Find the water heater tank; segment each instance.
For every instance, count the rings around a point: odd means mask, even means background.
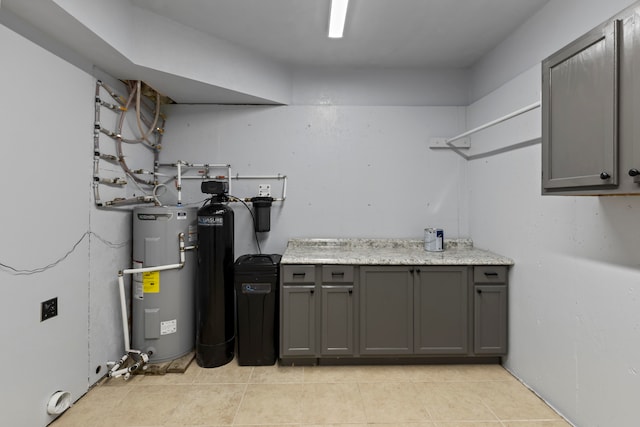
[[[193,350],[195,342],[195,289],[197,265],[196,251],[186,250],[184,268],[133,274],[132,299],[132,348],[145,352],[150,353],[150,362],[162,362],[181,357]],[[195,246],[197,241],[197,208],[161,206],[136,207],[133,212],[133,268],[137,268],[176,264],[180,263],[179,244],[179,235],[183,232],[185,246]]]

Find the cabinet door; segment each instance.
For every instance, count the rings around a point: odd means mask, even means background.
[[[474,354],[484,354],[505,355],[507,352],[507,321],[508,317],[507,308],[507,285],[476,285],[474,287]]]
[[[413,353],[413,297],[412,274],[409,267],[361,267],[360,274],[359,294],[360,298],[360,354],[367,355],[376,354],[380,355],[409,354]]]
[[[314,356],[316,355],[315,290],[315,286],[310,285],[308,286],[282,286],[281,333],[281,354],[284,356]]]
[[[352,355],[354,352],[353,333],[353,286],[338,286],[322,285],[322,299],[321,353],[324,355]]]
[[[618,107],[618,21],[612,21],[608,24],[598,27],[542,62],[542,142],[543,190],[594,188],[615,188],[618,183],[617,157],[618,141],[617,115]]]
[[[620,132],[620,137],[621,184],[627,183],[626,193],[639,193],[640,175],[640,121],[638,117],[640,110],[640,9],[637,5],[632,7],[630,11],[622,17],[620,60],[619,120]]]
[[[468,303],[469,283],[467,267],[422,267],[415,270],[414,294],[415,332],[414,344],[416,353],[425,354],[467,354],[469,350],[469,307]]]

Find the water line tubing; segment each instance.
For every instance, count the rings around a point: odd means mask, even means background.
[[[178,191],[177,198],[177,206],[182,206],[181,194],[182,192],[182,161],[178,161],[177,164],[177,193]]]
[[[179,245],[179,263],[167,265],[120,270],[118,274],[118,282],[122,323],[125,354],[118,362],[113,363],[107,375],[111,378],[115,378],[123,376],[125,380],[129,378],[131,373],[141,367],[144,369],[144,365],[149,361],[149,355],[140,351],[130,347],[130,335],[128,325],[128,321],[124,277],[125,274],[131,274],[179,269],[183,268],[186,260],[185,251],[193,249],[196,247],[185,247],[184,238],[184,233],[179,233],[178,237]],[[128,367],[122,367],[130,356],[137,361],[132,365]]]
[[[118,94],[115,90],[101,80],[97,80],[95,90],[94,152],[93,175],[94,179],[93,184],[94,199],[96,206],[101,207],[153,202],[157,203],[158,199],[154,196],[141,196],[129,198],[118,198],[104,203],[101,199],[99,190],[100,184],[115,185],[126,185],[125,179],[119,178],[100,178],[100,160],[105,160],[119,165],[144,195],[148,192],[137,184],[153,186],[158,185],[158,177],[154,172],[152,180],[146,180],[137,176],[137,171],[132,171],[128,166],[122,148],[122,143],[140,143],[153,151],[154,164],[158,163],[160,143],[164,132],[166,117],[160,110],[160,94],[156,91],[156,105],[145,97],[141,97],[142,82],[127,82],[126,86],[129,93],[127,98]],[[136,120],[141,134],[141,138],[131,139],[124,138],[122,134],[127,111],[131,108],[135,100]],[[100,118],[101,106],[119,112],[115,132],[101,126]],[[107,155],[100,152],[100,132],[115,140],[116,156]],[[116,103],[114,104],[103,101],[100,97],[101,88],[107,91]],[[156,144],[149,140],[149,136],[156,132]],[[143,124],[149,127],[146,132],[143,128]],[[147,118],[147,114],[152,114],[152,119]],[[160,119],[160,126],[156,127]]]
[[[141,101],[142,83],[139,79],[137,82],[136,95],[136,119],[138,127],[142,135],[141,138],[146,141],[151,145],[153,144],[148,138],[153,132],[157,124],[160,113],[160,94],[156,91],[155,113],[153,122],[149,128],[148,132],[145,132],[142,126],[141,113]]]
[[[120,165],[127,175],[131,177],[136,183],[148,185],[154,185],[154,182],[146,180],[140,178],[131,171],[126,162],[122,148],[123,139],[121,135],[125,117],[126,111],[121,112],[116,132],[115,141],[116,139],[116,153],[119,160]],[[131,93],[129,97],[125,106],[128,109],[131,103],[136,96],[137,88],[133,88]],[[142,142],[142,140],[138,141],[130,141],[133,142]]]

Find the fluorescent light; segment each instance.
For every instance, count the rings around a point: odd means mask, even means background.
[[[344,28],[345,24],[347,9],[349,0],[331,0],[331,5],[328,37],[333,38],[339,38],[343,37]]]

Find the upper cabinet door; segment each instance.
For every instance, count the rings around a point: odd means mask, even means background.
[[[542,66],[542,177],[543,190],[566,190],[588,188],[615,188],[618,184],[618,58],[619,21],[614,20],[596,28],[543,61]]]

